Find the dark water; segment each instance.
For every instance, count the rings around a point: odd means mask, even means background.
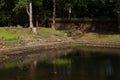
[[[115,49],[91,48],[76,48],[74,49],[56,50],[40,52],[38,51],[33,54],[26,55],[20,56],[15,59],[10,59],[12,60],[1,65],[0,66],[0,80],[120,80],[120,51],[119,49]],[[53,60],[58,60],[58,64],[51,63],[52,61]]]

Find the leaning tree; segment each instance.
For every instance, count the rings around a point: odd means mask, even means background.
[[[37,5],[35,6],[40,7],[42,2],[42,0],[17,0],[15,6],[15,8],[13,10],[14,12],[19,13],[21,10],[26,8],[26,11],[29,17],[29,27],[32,28],[33,28],[33,8],[32,4]]]
[[[24,8],[26,8],[26,11],[29,17],[29,27],[32,28],[33,28],[33,23],[32,18],[33,20],[32,15],[32,1],[30,0],[17,0],[15,6],[16,7],[12,10],[17,13],[18,13]]]
[[[55,29],[55,20],[56,14],[55,16],[56,12],[56,0],[53,0],[53,20],[52,29]]]

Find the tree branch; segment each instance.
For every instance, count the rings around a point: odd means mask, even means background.
[[[28,15],[30,16],[30,14],[28,6],[26,6],[26,10]]]

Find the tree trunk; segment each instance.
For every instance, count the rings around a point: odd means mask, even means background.
[[[71,6],[69,9],[69,20],[71,17]]]
[[[32,15],[32,2],[30,2],[29,5],[29,14],[30,12],[29,17],[29,25],[30,23],[29,27],[32,28],[33,28],[33,24]]]
[[[118,16],[118,30],[120,33],[120,16]]]
[[[9,20],[8,23],[8,27],[12,26],[11,25],[11,20]]]
[[[39,24],[38,15],[36,15],[36,27],[39,27]]]
[[[55,0],[53,0],[53,20],[52,29],[55,29],[55,18],[56,14],[55,16],[56,10],[56,4]]]

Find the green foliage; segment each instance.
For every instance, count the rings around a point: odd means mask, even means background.
[[[69,10],[69,8],[72,8],[72,4],[71,3],[67,3],[65,4],[66,10]]]
[[[0,9],[5,5],[5,1],[4,0],[0,0]]]
[[[15,5],[15,9],[14,7],[13,11],[18,13],[19,12],[20,12],[22,8],[25,8],[28,4],[27,0],[18,0]]]
[[[4,22],[9,20],[11,18],[10,15],[6,15],[5,13],[1,11],[0,14],[0,22],[4,23]]]
[[[103,3],[101,4],[105,4],[106,0],[99,0]]]
[[[2,23],[10,21],[12,14],[11,16],[12,12],[13,11],[11,11],[14,5],[13,3],[15,2],[12,0],[11,1],[7,0],[0,0],[0,23]],[[12,2],[12,3],[11,4],[11,2]]]
[[[56,0],[56,17],[61,18],[66,18],[70,17],[73,18],[90,17],[98,17],[96,18],[103,17],[114,17],[117,15],[115,14],[120,14],[120,1],[118,0]],[[27,20],[27,16],[28,17],[25,9],[28,4],[29,1],[32,1],[33,5],[33,20],[35,23],[36,19],[39,19],[39,23],[41,20],[41,22],[45,20],[47,18],[52,18],[53,3],[52,0],[0,0],[0,21],[2,24],[6,24],[11,21],[12,24],[13,22],[13,25],[18,24],[24,25],[28,22]],[[26,16],[26,17],[18,17],[20,16]],[[71,12],[71,14],[67,14],[70,12]],[[20,13],[18,14],[14,15],[16,14],[14,13]]]
[[[118,0],[116,0],[116,6],[114,10],[119,16],[120,14],[120,1]]]
[[[44,0],[34,0],[32,1],[35,6],[39,7],[43,5],[42,1]]]

